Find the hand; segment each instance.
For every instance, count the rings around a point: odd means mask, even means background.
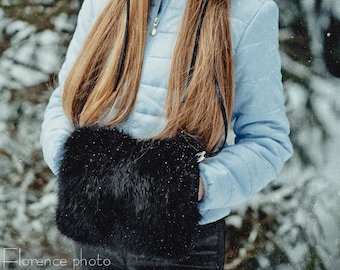
[[[202,200],[204,196],[205,191],[204,188],[203,180],[200,178],[199,185],[198,197],[198,201]]]

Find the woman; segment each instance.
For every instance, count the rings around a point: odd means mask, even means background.
[[[292,148],[289,138],[289,125],[285,112],[278,47],[278,8],[271,0],[201,0],[150,0],[113,1],[101,0],[85,0],[79,15],[78,24],[59,75],[59,86],[53,93],[46,109],[42,130],[41,140],[45,160],[51,169],[59,178],[63,178],[65,167],[75,167],[72,158],[65,159],[65,148],[70,151],[74,140],[65,144],[71,138],[78,137],[73,131],[83,127],[113,127],[133,138],[163,140],[182,132],[198,141],[198,148],[212,154],[198,161],[199,192],[194,188],[189,192],[198,195],[199,225],[192,235],[192,239],[177,252],[173,246],[164,253],[148,252],[146,246],[132,250],[124,248],[123,238],[134,237],[135,230],[125,231],[118,240],[109,236],[100,238],[95,236],[98,230],[91,228],[94,240],[81,236],[73,237],[82,227],[65,232],[69,227],[80,226],[88,222],[66,222],[68,214],[61,214],[57,222],[62,232],[75,240],[77,257],[83,260],[82,269],[173,269],[222,269],[224,260],[224,219],[229,213],[231,207],[248,199],[277,177],[284,164],[292,154]],[[229,145],[225,142],[221,145],[226,132],[227,120],[234,122],[235,144]],[[110,266],[85,264],[92,258],[108,259]],[[59,202],[63,201],[70,186],[62,186],[59,190]],[[73,198],[77,204],[77,195],[68,194],[69,205]],[[87,167],[86,163],[83,168],[73,173],[81,175]],[[111,146],[109,138],[103,148]],[[82,185],[82,180],[76,183],[68,185]],[[78,206],[78,212],[82,212],[82,206]],[[99,207],[94,215],[103,210]],[[139,193],[144,188],[136,188]],[[85,182],[87,177],[80,176]],[[110,222],[109,217],[103,223]],[[81,159],[81,155],[74,159]]]

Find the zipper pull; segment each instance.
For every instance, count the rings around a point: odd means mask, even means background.
[[[206,152],[207,151],[203,151],[196,154],[197,159],[197,163],[199,163],[203,161],[204,159],[205,161],[206,156],[205,158]]]
[[[153,24],[153,27],[150,31],[150,35],[152,36],[156,35],[157,31],[157,27],[160,21],[161,20],[157,17],[156,17]]]

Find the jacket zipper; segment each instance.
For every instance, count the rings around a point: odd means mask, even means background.
[[[160,0],[160,2],[157,13],[156,18],[154,20],[153,26],[149,33],[150,33],[151,36],[155,36],[157,33],[157,26],[158,26],[160,21],[160,17],[162,9],[163,0]]]

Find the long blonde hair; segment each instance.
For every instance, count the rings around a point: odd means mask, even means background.
[[[168,92],[166,100],[165,109],[168,121],[165,128],[156,138],[163,138],[172,136],[180,130],[198,138],[210,152],[220,142],[224,132],[223,120],[216,94],[215,76],[219,84],[229,119],[231,117],[233,105],[233,65],[230,22],[230,0],[210,0],[203,22],[197,51],[196,62],[190,83],[187,87],[187,97],[185,102],[181,102],[182,97],[186,84],[194,43],[196,30],[204,1],[198,0],[188,0],[186,9],[184,13],[174,52],[168,84]],[[123,121],[131,111],[136,99],[141,74],[147,31],[147,25],[150,3],[146,0],[131,0],[130,19],[128,31],[128,41],[123,66],[116,90],[113,91],[116,77],[112,75],[117,73],[124,37],[126,17],[126,1],[118,0],[110,0],[107,6],[97,20],[82,48],[64,84],[63,105],[66,115],[75,126],[91,125],[101,122],[111,108],[115,107],[115,116],[106,124],[114,125]]]

